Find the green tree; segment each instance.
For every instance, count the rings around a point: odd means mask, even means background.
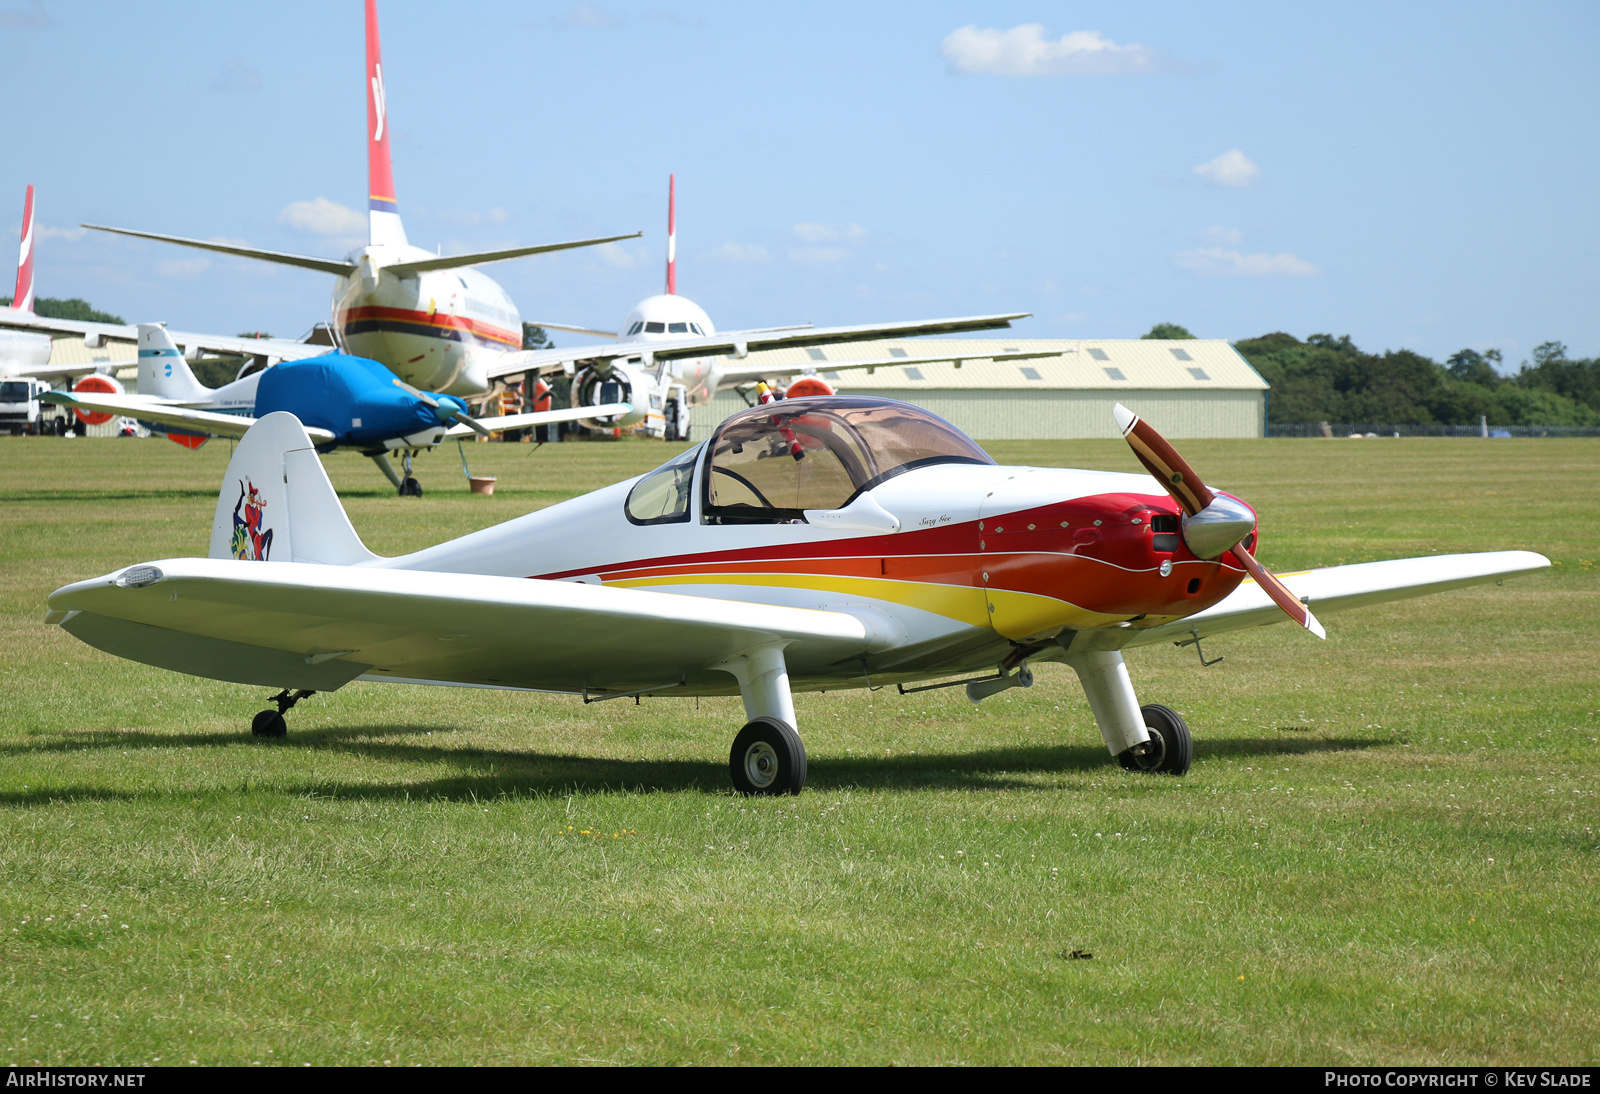
[[[1499,349],[1491,349],[1481,354],[1469,348],[1464,348],[1447,359],[1448,370],[1455,379],[1478,384],[1491,389],[1499,386],[1506,381],[1498,372],[1496,367],[1503,360]]]
[[[522,326],[522,349],[527,350],[550,349],[555,347],[546,330],[534,324],[524,322]]]
[[[1142,339],[1170,340],[1193,339],[1197,337],[1184,327],[1173,323],[1156,323],[1149,332],[1141,336]]]
[[[37,297],[34,302],[34,313],[41,317],[83,322],[95,322],[120,325],[127,325],[123,318],[104,312],[98,311],[81,298],[62,299],[45,297]],[[11,297],[0,298],[0,306],[8,306],[13,302]]]

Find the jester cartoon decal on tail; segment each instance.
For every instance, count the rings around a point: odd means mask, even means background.
[[[232,553],[235,559],[253,561],[268,561],[273,537],[272,529],[263,527],[265,500],[249,480],[240,480],[241,491],[233,513]]]

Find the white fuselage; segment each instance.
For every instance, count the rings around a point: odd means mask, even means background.
[[[425,390],[463,396],[482,394],[489,389],[484,370],[499,356],[522,349],[521,319],[516,306],[497,282],[473,268],[404,274],[392,263],[433,258],[428,251],[408,245],[372,245],[352,254],[359,270],[335,283],[332,305],[333,328],[342,351],[379,361],[412,385]]]
[[[52,342],[49,335],[0,328],[0,375],[27,375],[31,369],[48,364],[51,356]]]

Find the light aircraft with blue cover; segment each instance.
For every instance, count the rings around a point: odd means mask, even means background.
[[[216,505],[208,557],[141,562],[52,592],[45,620],[110,654],[200,677],[281,688],[251,726],[259,737],[283,736],[286,711],[311,694],[365,681],[561,692],[595,700],[741,695],[747,720],[730,747],[731,781],[744,794],[798,793],[808,770],[792,693],[801,691],[962,686],[973,701],[1034,682],[1036,668],[1056,662],[1075,670],[1109,753],[1128,770],[1183,775],[1192,763],[1192,737],[1183,716],[1163,704],[1138,705],[1122,651],[1151,643],[1196,644],[1222,632],[1290,620],[1321,638],[1319,615],[1536,572],[1550,561],[1528,550],[1446,555],[1328,567],[1275,577],[1259,563],[1257,514],[1234,495],[1212,489],[1156,430],[1120,404],[1111,409],[1144,474],[1002,466],[952,425],[912,404],[855,396],[817,396],[765,403],[726,418],[705,442],[681,452],[655,471],[421,551],[385,559],[366,549],[349,521],[299,419],[281,412],[263,417],[238,444]]]
[[[547,411],[474,420],[460,397],[417,390],[376,361],[339,353],[280,363],[213,390],[200,383],[164,328],[158,324],[138,324],[139,395],[78,390],[46,393],[41,400],[72,408],[84,421],[94,425],[119,415],[131,417],[186,447],[196,448],[212,436],[241,437],[263,416],[280,411],[295,415],[320,453],[348,446],[370,457],[403,496],[421,496],[421,486],[411,473],[410,456],[450,440],[577,419],[583,415],[628,413],[628,404]],[[403,457],[404,475],[397,472],[389,458],[394,453]]]

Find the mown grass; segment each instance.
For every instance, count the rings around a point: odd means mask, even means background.
[[[797,799],[746,802],[727,790],[726,748],[741,719],[736,699],[611,702],[361,683],[300,705],[284,742],[254,742],[246,726],[267,692],[178,676],[106,657],[42,622],[44,597],[58,585],[142,559],[202,552],[227,446],[189,453],[159,442],[0,439],[0,686],[0,1059],[20,1064],[702,1062],[827,1063],[1593,1063],[1600,1054],[1599,615],[1596,441],[1211,441],[1180,446],[1207,477],[1258,504],[1265,521],[1263,556],[1278,569],[1442,551],[1532,547],[1557,562],[1549,574],[1329,619],[1327,644],[1282,627],[1218,639],[1225,663],[1200,670],[1192,650],[1142,649],[1128,658],[1142,698],[1182,709],[1197,733],[1196,765],[1185,780],[1139,778],[1111,766],[1069,671],[1045,665],[1036,687],[971,706],[957,692],[805,694],[797,703],[812,763],[809,790]],[[660,446],[468,446],[473,469],[501,476],[494,498],[467,496],[452,453],[421,462],[427,498],[398,500],[363,460],[335,455],[327,463],[368,545],[391,554],[475,529],[657,464]],[[1132,469],[1119,443],[995,443],[1001,461]]]

